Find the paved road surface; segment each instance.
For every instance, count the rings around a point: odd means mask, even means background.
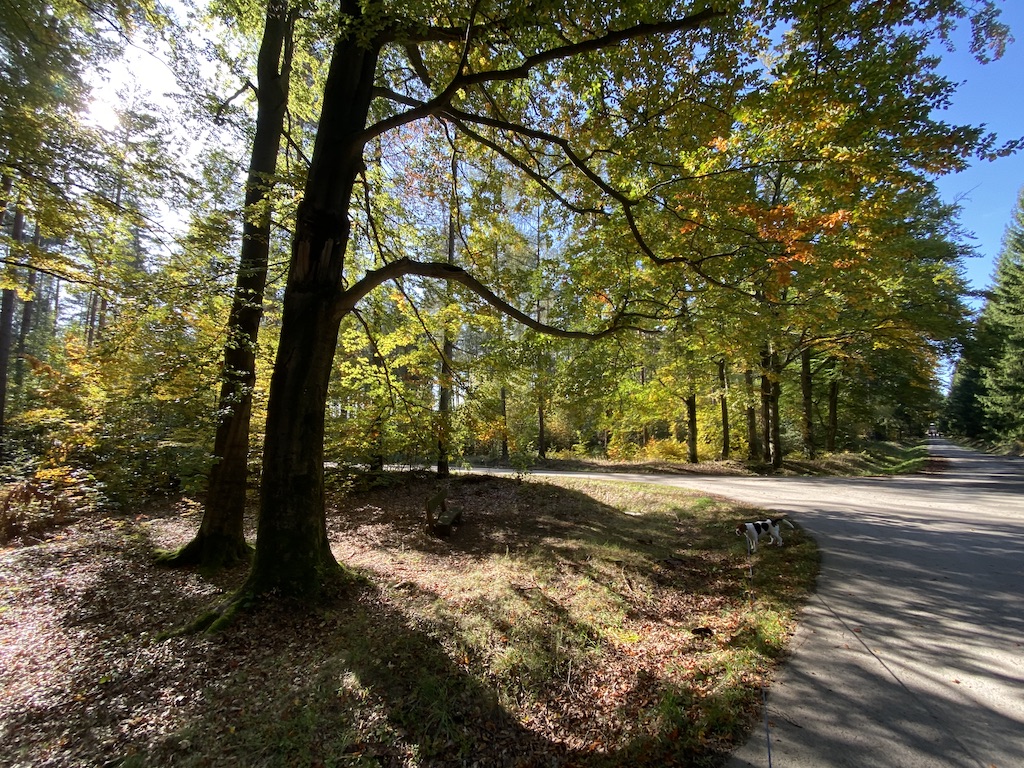
[[[932,453],[945,460],[942,471],[922,475],[872,479],[613,476],[618,478],[691,487],[767,508],[786,511],[817,539],[824,555],[817,592],[802,615],[791,656],[769,691],[770,755],[763,726],[734,755],[727,768],[823,768],[833,766],[901,768],[961,766],[984,768],[1022,768],[1024,755],[1024,460],[999,459],[968,451],[943,440],[931,440]]]

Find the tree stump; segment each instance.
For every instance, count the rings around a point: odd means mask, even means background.
[[[450,536],[455,526],[462,525],[462,514],[461,509],[447,506],[447,489],[442,489],[426,500],[426,527],[429,534],[443,538]]]

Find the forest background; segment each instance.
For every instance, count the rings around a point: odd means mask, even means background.
[[[1018,358],[1023,333],[1004,317],[997,343],[975,331],[962,269],[971,247],[934,181],[972,160],[1012,153],[1019,143],[941,119],[956,85],[939,75],[933,52],[956,29],[972,29],[971,52],[983,61],[1000,55],[1010,35],[991,3],[843,3],[827,12],[811,3],[628,6],[576,3],[571,19],[557,3],[416,6],[416,21],[393,16],[387,4],[271,3],[215,2],[200,8],[121,2],[104,14],[74,3],[7,2],[0,42],[4,286],[0,320],[0,445],[6,476],[32,504],[62,498],[78,509],[130,505],[147,494],[180,489],[209,493],[203,530],[183,558],[231,560],[246,554],[240,523],[247,485],[263,475],[263,519],[316,520],[323,502],[323,466],[432,465],[444,476],[452,462],[488,457],[521,466],[553,455],[690,462],[742,458],[778,468],[786,454],[841,450],[857,438],[920,435],[936,420],[975,434],[1020,439],[1019,375],[990,361]],[[171,103],[127,88],[114,122],[89,111],[97,73],[115,65],[129,45],[166,55],[181,89]],[[989,357],[973,366],[986,390],[967,407],[982,420],[969,430],[943,410],[939,364],[981,342]],[[306,381],[284,381],[300,358],[313,374]],[[285,579],[300,593],[317,576]],[[1020,302],[1017,278],[1005,277],[1006,292]],[[281,377],[275,417],[270,372]]]

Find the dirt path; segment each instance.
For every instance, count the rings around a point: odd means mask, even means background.
[[[997,459],[933,439],[930,449],[940,461],[938,471],[914,476],[857,479],[841,478],[661,477],[610,474],[609,478],[685,486],[788,513],[817,538],[824,555],[817,593],[805,610],[790,660],[771,689],[768,705],[771,747],[762,728],[734,756],[729,768],[770,765],[805,768],[828,766],[886,767],[965,766],[1008,768],[1024,764],[1024,614],[1021,591],[1024,580],[1024,459]]]

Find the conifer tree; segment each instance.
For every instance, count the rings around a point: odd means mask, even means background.
[[[991,337],[993,349],[991,360],[982,368],[985,393],[978,398],[985,409],[985,421],[992,433],[1002,439],[1024,443],[1024,191],[1022,191],[1010,225],[1005,236],[1002,250],[996,267],[992,290],[981,320]]]

